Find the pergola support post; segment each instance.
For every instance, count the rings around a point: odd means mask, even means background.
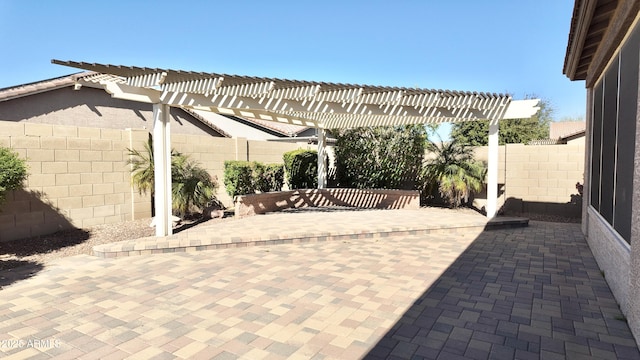
[[[498,188],[498,164],[499,158],[498,154],[499,146],[499,120],[490,120],[489,124],[488,147],[487,192],[486,214],[489,219],[495,217],[497,210]]]
[[[172,217],[171,149],[170,134],[170,107],[165,104],[153,104],[153,144],[155,193],[155,218],[156,236],[161,237],[171,235],[173,226]]]
[[[326,129],[321,128],[317,128],[318,148],[317,168],[318,172],[318,189],[323,189],[327,187],[327,169],[325,161],[326,153]]]

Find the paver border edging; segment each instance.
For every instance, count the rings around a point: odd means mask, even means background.
[[[190,240],[175,238],[157,238],[153,237],[116,243],[94,246],[93,251],[95,256],[103,258],[113,258],[142,255],[213,250],[217,249],[286,244],[314,243],[328,241],[337,241],[386,238],[396,236],[409,236],[450,233],[461,234],[469,233],[475,236],[483,231],[488,230],[528,226],[529,220],[524,218],[496,218],[488,221],[464,224],[457,226],[420,227],[379,230],[344,231],[331,234],[327,232],[311,233],[287,234],[278,238],[268,235],[264,237],[244,238],[239,237],[223,239],[216,243],[208,239],[199,238]]]

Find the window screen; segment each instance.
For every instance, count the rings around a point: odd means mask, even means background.
[[[625,240],[630,241],[631,233],[631,222],[634,166],[634,157],[636,141],[635,135],[636,131],[638,96],[638,87],[640,47],[640,27],[637,26],[621,52],[620,63],[618,125],[615,193],[614,212],[614,228]]]

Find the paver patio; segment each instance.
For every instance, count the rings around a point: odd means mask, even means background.
[[[396,235],[378,238],[355,238],[295,244],[279,244],[106,259],[92,256],[79,256],[58,260],[31,278],[20,281],[0,291],[0,354],[16,359],[97,358],[310,359],[392,358],[397,359],[565,359],[640,359],[640,352],[576,224],[531,223],[528,228],[482,231],[439,232],[414,235]],[[370,222],[383,222],[391,216],[387,211],[339,212],[337,228],[359,227],[355,219],[366,215]],[[273,214],[269,221],[295,228],[300,214]],[[316,223],[325,220],[327,213],[314,213]],[[451,214],[443,212],[442,220]]]

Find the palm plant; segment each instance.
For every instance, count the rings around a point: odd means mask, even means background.
[[[187,156],[172,149],[171,154],[171,166],[173,209],[175,213],[182,216],[190,212],[192,207],[203,208],[213,199],[218,185],[216,179],[211,177],[205,169],[201,168],[199,164]],[[142,150],[128,149],[129,157],[126,164],[131,165],[132,183],[138,190],[140,194],[150,193],[153,198],[155,189],[154,172],[153,142],[149,137]]]
[[[217,184],[208,172],[187,156],[182,154],[172,157],[172,187],[173,207],[178,214],[182,216],[189,213],[192,206],[202,208],[213,199],[217,188]]]
[[[131,179],[133,184],[138,190],[140,194],[145,194],[149,192],[154,197],[154,165],[153,144],[150,136],[148,140],[144,145],[143,150],[131,149],[127,148],[129,157],[127,161],[127,165],[131,165],[130,171],[132,175]]]
[[[482,191],[485,176],[487,171],[484,163],[475,161],[473,157],[472,148],[460,143],[455,139],[448,143],[441,142],[437,144],[431,140],[427,140],[426,148],[432,153],[423,164],[422,173],[422,179],[425,189],[429,195],[437,188],[442,198],[452,207],[459,207],[463,202],[468,202],[469,197],[472,193]]]

